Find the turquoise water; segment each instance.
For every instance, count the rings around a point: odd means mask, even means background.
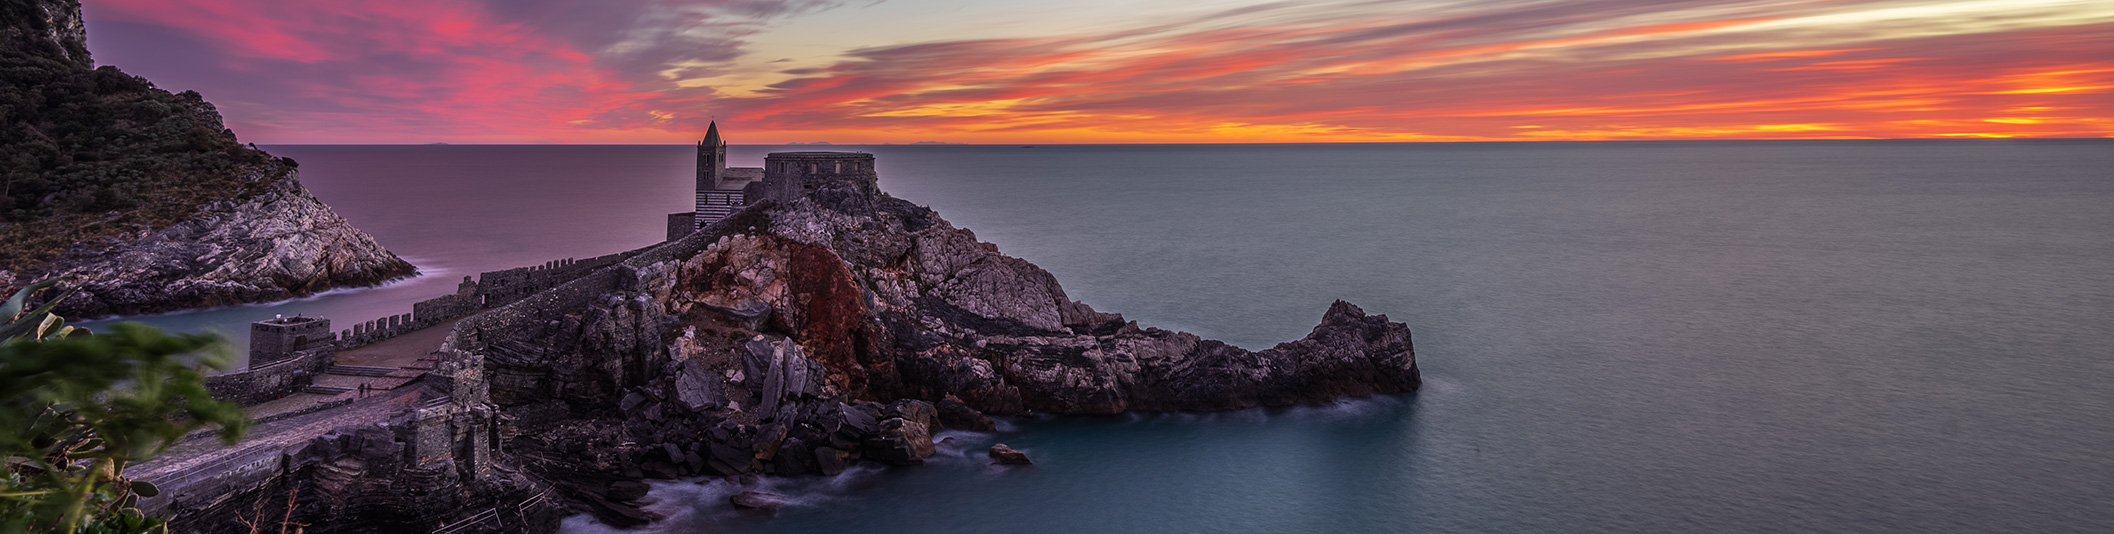
[[[997,435],[954,434],[949,454],[922,468],[855,471],[839,478],[765,481],[804,497],[775,516],[733,513],[723,484],[662,483],[662,532],[2105,532],[2114,524],[2114,280],[2114,141],[1886,141],[1202,146],[838,147],[876,152],[885,191],[922,204],[1056,274],[1072,297],[1140,321],[1257,348],[1302,336],[1337,297],[1412,326],[1427,386],[1413,395],[1281,411],[1012,421]],[[311,188],[386,245],[439,274],[388,288],[337,294],[299,303],[156,318],[209,324],[296,307],[335,316],[400,305],[445,291],[462,273],[621,250],[659,240],[662,216],[688,203],[688,147],[273,147],[300,160]],[[977,454],[995,440],[1029,452],[1034,469],[992,470]],[[734,161],[754,165],[770,147],[736,147]],[[575,517],[571,531],[605,530]]]

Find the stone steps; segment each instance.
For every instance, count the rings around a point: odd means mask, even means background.
[[[353,391],[354,388],[346,387],[319,385],[311,385],[303,389],[304,393],[323,395],[337,395]]]
[[[388,376],[399,369],[393,367],[342,365],[334,365],[325,374],[356,376],[366,376],[373,377]]]

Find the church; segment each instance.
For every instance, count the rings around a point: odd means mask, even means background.
[[[878,194],[877,179],[873,155],[861,152],[780,152],[767,154],[763,168],[727,167],[727,144],[722,138],[714,121],[709,125],[705,138],[696,145],[695,211],[668,214],[666,240],[673,241],[720,220],[749,205],[766,200],[791,203],[831,181],[846,181],[868,193]]]

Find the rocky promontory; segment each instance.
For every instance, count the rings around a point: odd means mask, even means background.
[[[264,192],[243,200],[221,200],[202,206],[194,216],[165,227],[78,245],[45,266],[45,273],[79,280],[81,291],[61,309],[79,316],[125,315],[279,300],[309,295],[333,288],[371,285],[416,273],[413,266],[391,253],[309,193],[291,171],[272,179]]]
[[[293,298],[339,287],[370,285],[416,273],[413,266],[390,253],[315,198],[298,181],[295,162],[241,143],[223,124],[217,110],[194,91],[173,94],[110,66],[94,67],[87,50],[79,3],[73,0],[0,0],[0,109],[8,110],[0,131],[0,177],[0,290],[9,291],[42,279],[70,276],[82,290],[58,308],[60,314],[79,317],[136,314]]]
[[[921,206],[850,187],[827,188],[788,203],[766,202],[613,268],[613,280],[558,289],[572,296],[534,299],[458,325],[456,350],[478,354],[491,400],[520,427],[506,447],[610,523],[624,525],[652,519],[607,493],[612,483],[642,478],[834,474],[859,461],[911,466],[934,454],[933,433],[946,429],[989,431],[988,414],[1109,414],[1130,411],[1214,411],[1327,402],[1344,397],[1412,391],[1420,385],[1409,328],[1340,300],[1326,307],[1319,325],[1305,338],[1255,352],[1187,333],[1148,327],[1070,299],[1050,272],[1008,255]]]

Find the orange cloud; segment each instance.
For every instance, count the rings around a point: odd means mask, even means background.
[[[576,13],[527,19],[499,0],[399,0],[315,5],[243,0],[108,0],[102,20],[161,28],[217,45],[203,50],[229,99],[207,90],[245,135],[268,142],[524,142],[684,142],[713,117],[741,132],[738,141],[1061,143],[1065,142],[1233,142],[1935,137],[2103,137],[2114,127],[2113,15],[2075,10],[2069,18],[2021,8],[2014,12],[1951,0],[1921,0],[1928,6],[1983,9],[1972,20],[1868,23],[1857,17],[1900,16],[1900,2],[1888,0],[1491,2],[1426,10],[1327,1],[1262,5],[1182,21],[1112,21],[1107,29],[1001,39],[926,40],[842,51],[836,60],[778,69],[746,57],[740,36],[759,20],[714,11],[674,27],[637,28],[647,8],[722,6],[722,2],[615,0],[583,14],[613,13],[595,26]],[[752,0],[760,13],[798,13],[804,0]],[[703,42],[695,35],[714,24],[737,29]]]

